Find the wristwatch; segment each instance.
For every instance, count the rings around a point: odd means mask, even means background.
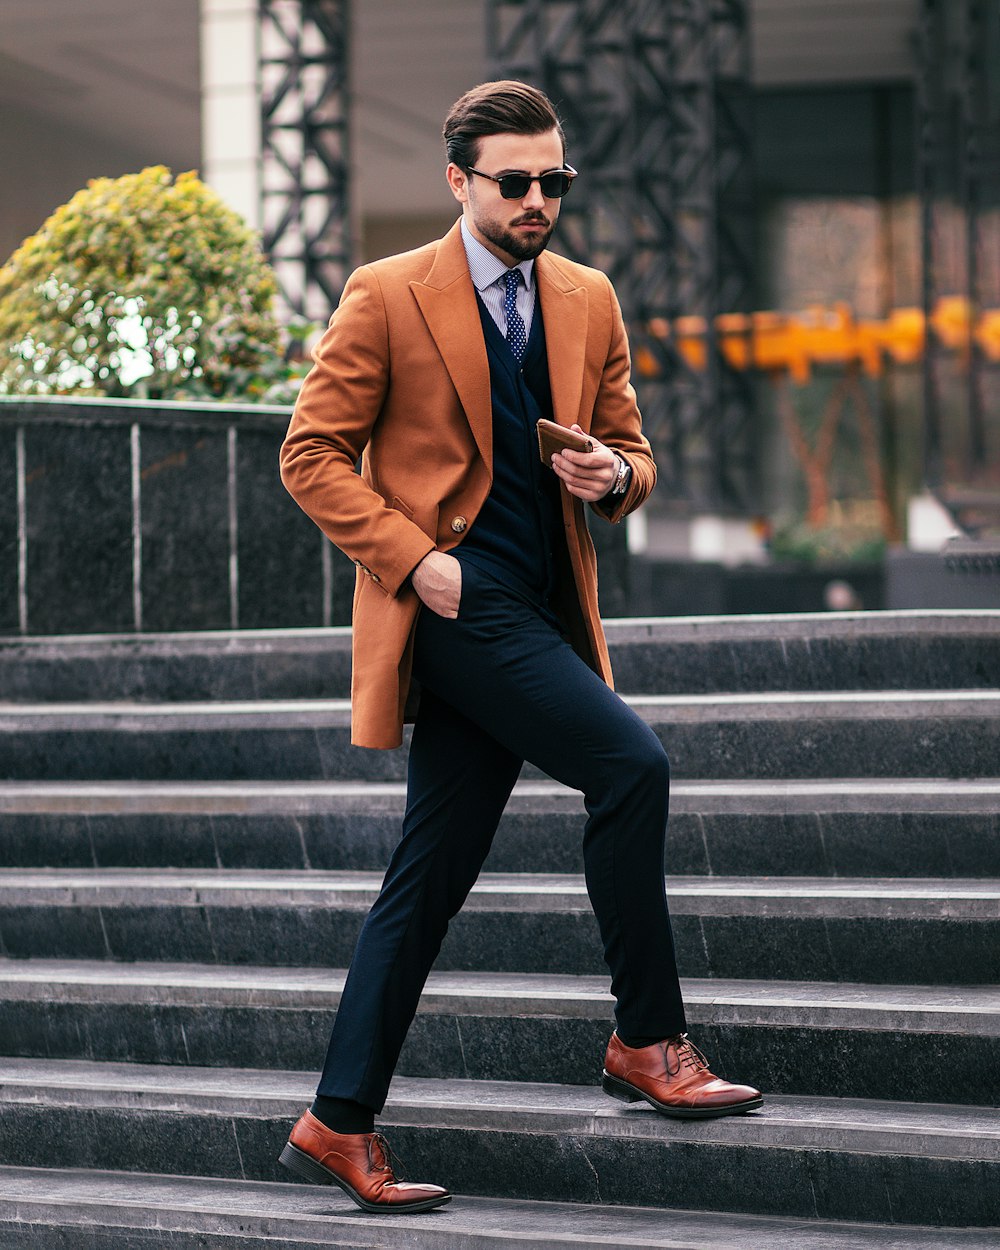
[[[618,463],[618,473],[608,494],[613,497],[618,497],[625,494],[629,486],[632,475],[632,468],[625,459],[614,452]]]

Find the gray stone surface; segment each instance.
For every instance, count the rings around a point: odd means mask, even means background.
[[[865,609],[878,610],[885,607],[883,564],[838,560],[809,565],[784,560],[766,564],[740,564],[732,568],[718,562],[654,558],[645,555],[632,559],[629,570],[633,612],[661,616],[701,614],[788,613],[819,612],[825,609],[825,589],[831,580],[848,581]]]
[[[687,979],[683,986],[692,1035],[710,1056],[715,1070],[736,1079],[749,1075],[769,1092],[979,1103],[1000,1101],[1000,991],[991,987],[912,987],[790,982]],[[25,1056],[195,1065],[314,1068],[320,1064],[345,973],[339,970],[36,960],[0,960],[0,1052]],[[606,978],[435,972],[432,976],[401,1058],[400,1074],[590,1084],[599,1081],[601,1057],[611,1028],[611,1003]]]
[[[294,1004],[335,1009],[346,974],[344,970],[261,966],[220,968],[211,965],[134,962],[122,965],[101,960],[0,960],[0,988],[5,1002],[55,999],[79,1005],[93,1000],[95,995],[110,1003],[153,1003],[259,1007],[264,1010],[286,1010]],[[1000,986],[951,987],[880,985],[763,980],[686,979],[685,998],[695,1019],[712,1017],[717,1023],[750,1022],[761,1025],[871,1026],[1000,1036]],[[538,1015],[609,1020],[612,1001],[607,977],[432,971],[418,1009],[421,1013],[456,1012],[490,1016]]]
[[[681,975],[969,985],[1000,980],[1000,881],[764,878],[668,878],[667,890]],[[347,966],[362,922],[380,887],[380,874],[252,871],[11,869],[0,882],[0,952],[15,957],[201,960],[210,963],[273,963],[297,966]],[[450,928],[436,965],[443,970],[584,974],[598,974],[604,969],[601,943],[582,876],[484,873]]]
[[[653,694],[730,693],[740,691],[906,690],[979,688],[1000,686],[1000,611],[988,612],[921,612],[608,620],[606,628],[618,688],[624,692]],[[128,698],[153,699],[346,697],[349,692],[348,629],[245,629],[238,631],[0,640],[0,699],[49,700]],[[294,610],[305,617],[318,611],[318,533],[296,508],[286,525],[282,508],[295,506],[282,499],[273,523],[248,518],[240,526],[241,576],[241,622],[247,627],[266,621],[269,611],[287,611],[289,595],[303,598]],[[334,573],[340,600],[353,583],[354,567],[335,552]],[[309,529],[292,533],[294,520]],[[281,592],[274,584],[283,578],[289,584]],[[331,670],[331,651],[339,658]],[[176,560],[196,558],[178,553]]]
[[[808,1147],[845,1143],[880,1149],[890,1147],[917,1157],[945,1157],[1000,1162],[1000,1120],[992,1108],[830,1098],[769,1097],[765,1111],[700,1122],[673,1121],[644,1106],[625,1107],[593,1088],[530,1082],[441,1081],[424,1078],[400,1078],[392,1084],[384,1122],[398,1126],[460,1124],[473,1129],[509,1129],[512,1115],[523,1115],[525,1127],[542,1132],[569,1127],[586,1134],[716,1142],[766,1143]],[[239,1069],[168,1068],[151,1065],[8,1059],[0,1092],[5,1107],[36,1104],[42,1091],[52,1096],[54,1106],[89,1108],[143,1108],[250,1116],[264,1111],[296,1115],[301,1099],[312,1094],[312,1073]]]
[[[152,631],[191,628],[195,623],[210,630],[230,625],[227,434],[226,429],[154,428],[142,431],[140,447],[143,627]]]
[[[775,1250],[843,1250],[863,1244],[882,1250],[939,1250],[943,1243],[958,1250],[980,1250],[997,1245],[997,1235],[989,1230],[907,1228],[632,1208],[480,1198],[459,1194],[446,1209],[415,1216],[396,1216],[387,1230],[385,1221],[362,1215],[341,1193],[289,1184],[180,1178],[155,1175],[4,1168],[0,1170],[0,1231],[13,1247],[121,1247],[127,1235],[131,1245],[189,1246],[188,1237],[210,1250],[280,1244],[290,1250],[317,1245],[380,1247],[390,1243],[401,1250],[476,1250],[480,1247],[520,1247],[526,1244],[546,1250],[574,1247],[655,1247],[664,1250],[741,1250],[748,1244]]]
[[[351,633],[346,627],[330,629],[203,631],[158,634],[0,639],[0,697],[6,700],[45,701],[132,699],[147,701],[177,701],[221,698],[332,698],[349,696]]]
[[[1000,577],[987,573],[951,570],[943,558],[935,553],[915,552],[900,548],[889,551],[885,562],[886,604],[890,608],[899,605],[929,609],[955,606],[969,609],[994,608],[1000,605]]]
[[[705,1122],[668,1121],[647,1108],[621,1108],[595,1089],[566,1086],[399,1078],[394,1084],[383,1121],[413,1173],[488,1196],[741,1211],[805,1217],[979,1226],[1000,1224],[1000,1126],[992,1109],[771,1096],[762,1112]],[[304,1074],[191,1069],[10,1060],[5,1070],[0,1162],[10,1164],[14,1142],[22,1143],[19,1165],[77,1166],[277,1180],[274,1152],[311,1092],[312,1080]]]
[[[817,1233],[834,1219],[938,1225],[945,1245],[954,1226],[969,1223],[1000,1239],[1000,1003],[996,995],[1000,883],[998,613],[614,623],[608,628],[623,689],[666,741],[677,780],[666,863],[692,1033],[720,1074],[764,1088],[764,1112],[712,1123],[668,1122],[647,1108],[615,1105],[596,1085],[611,1012],[597,934],[580,880],[581,797],[527,773],[512,802],[486,876],[452,930],[402,1056],[386,1120],[410,1171],[482,1195],[481,1244],[582,1243],[556,1213],[511,1230],[492,1198],[600,1204],[602,1219],[652,1206],[652,1220],[686,1206],[758,1213],[732,1222],[750,1244],[778,1244],[754,1219],[782,1215]],[[47,1165],[41,1185],[63,1165],[161,1172],[166,1187],[214,1177],[283,1180],[274,1156],[315,1081],[350,947],[398,829],[405,756],[345,750],[348,631],[266,631],[0,644],[0,757],[15,778],[0,788],[0,1055],[0,1143],[0,1161]],[[219,1219],[206,1190],[195,1228],[184,1203],[89,1199],[81,1188],[34,1225],[8,1218],[0,1181],[0,1244],[87,1246],[292,1244],[306,1226]],[[344,1244],[373,1244],[365,1219],[333,1220]],[[692,1244],[711,1245],[714,1234],[691,1225]],[[263,586],[275,568],[260,551]],[[125,1227],[104,1228],[103,1210]]]
[[[0,425],[0,633],[16,633],[19,627],[18,582],[18,505],[16,479],[16,435],[13,428]]]
[[[997,613],[943,614],[930,619],[928,614],[878,613],[766,617],[718,618],[608,622],[607,628],[618,688],[629,692],[694,693],[745,691],[817,691],[843,689],[938,689],[1000,685],[1000,633]]]
[[[28,425],[25,430],[28,627],[34,633],[68,633],[91,630],[124,630],[133,628],[131,467],[128,427],[86,429],[74,426]]]
[[[993,777],[1000,757],[1000,691],[901,693],[838,693],[819,695],[654,696],[628,699],[662,739],[678,779],[722,779],[751,776],[761,779],[864,777]],[[41,704],[0,706],[0,777],[8,779],[84,778],[153,779],[309,779],[394,780],[403,776],[403,752],[369,751],[349,745],[349,706],[340,700],[194,704]]]
[[[318,626],[324,619],[322,561],[322,547],[328,547],[331,573],[331,622],[336,625],[349,625],[356,571],[353,562],[332,546],[281,486],[278,473],[278,453],[284,432],[240,430],[237,449],[238,497],[239,617],[241,626],[251,629]],[[311,670],[312,683],[325,688],[330,676],[319,666]],[[336,694],[348,694],[349,684],[337,689]]]
[[[276,459],[289,412],[268,407],[187,403],[53,400],[26,402],[8,397],[3,406],[3,440],[0,444],[0,488],[10,464],[15,422],[22,421],[27,452],[29,626],[33,633],[67,634],[132,629],[132,425],[138,427],[141,510],[143,623],[147,630],[230,626],[230,490],[234,495],[239,569],[238,624],[319,627],[324,621],[321,541],[317,529],[280,486]],[[332,586],[335,622],[348,620],[354,571],[346,556],[334,554]],[[231,477],[228,443],[231,427],[237,430],[235,472]],[[0,630],[17,628],[17,619],[9,623],[0,616]],[[1,490],[0,499],[16,497]]]
[[[308,782],[298,783],[0,782],[0,864],[7,867],[196,867],[383,870],[397,839],[405,792],[404,783]],[[927,877],[1000,876],[1000,781],[857,781],[809,782],[677,782],[672,788],[665,865],[670,873]],[[538,872],[579,872],[584,813],[581,796],[552,782],[525,781],[515,788],[486,865],[490,871],[517,871],[530,864]]]

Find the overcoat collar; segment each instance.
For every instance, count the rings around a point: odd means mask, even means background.
[[[476,298],[458,221],[438,245],[432,265],[424,281],[409,284],[454,385],[481,454],[492,475],[492,407],[488,358],[480,327]],[[578,420],[585,362],[588,307],[586,290],[576,285],[557,259],[542,252],[535,264],[539,302],[543,315],[555,420],[568,427]]]

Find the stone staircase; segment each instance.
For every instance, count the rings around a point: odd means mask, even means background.
[[[0,1247],[391,1247],[606,1246],[998,1247],[1000,1236],[1000,612],[611,622],[608,629],[619,687],[664,740],[676,775],[667,859],[669,895],[692,1032],[721,1074],[761,1085],[767,1097],[761,1113],[702,1123],[674,1121],[608,1100],[597,1086],[612,1006],[580,867],[580,797],[525,769],[480,882],[449,934],[404,1051],[383,1122],[410,1175],[445,1183],[460,1195],[447,1209],[400,1219],[364,1216],[338,1191],[294,1185],[275,1161],[290,1124],[311,1096],[353,943],[398,831],[405,754],[361,751],[348,746],[349,633],[340,630],[0,640],[0,960]]]

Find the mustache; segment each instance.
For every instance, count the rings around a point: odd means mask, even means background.
[[[537,224],[547,226],[551,224],[544,214],[537,212],[532,213],[526,213],[510,222],[511,226],[516,226],[524,224]]]

